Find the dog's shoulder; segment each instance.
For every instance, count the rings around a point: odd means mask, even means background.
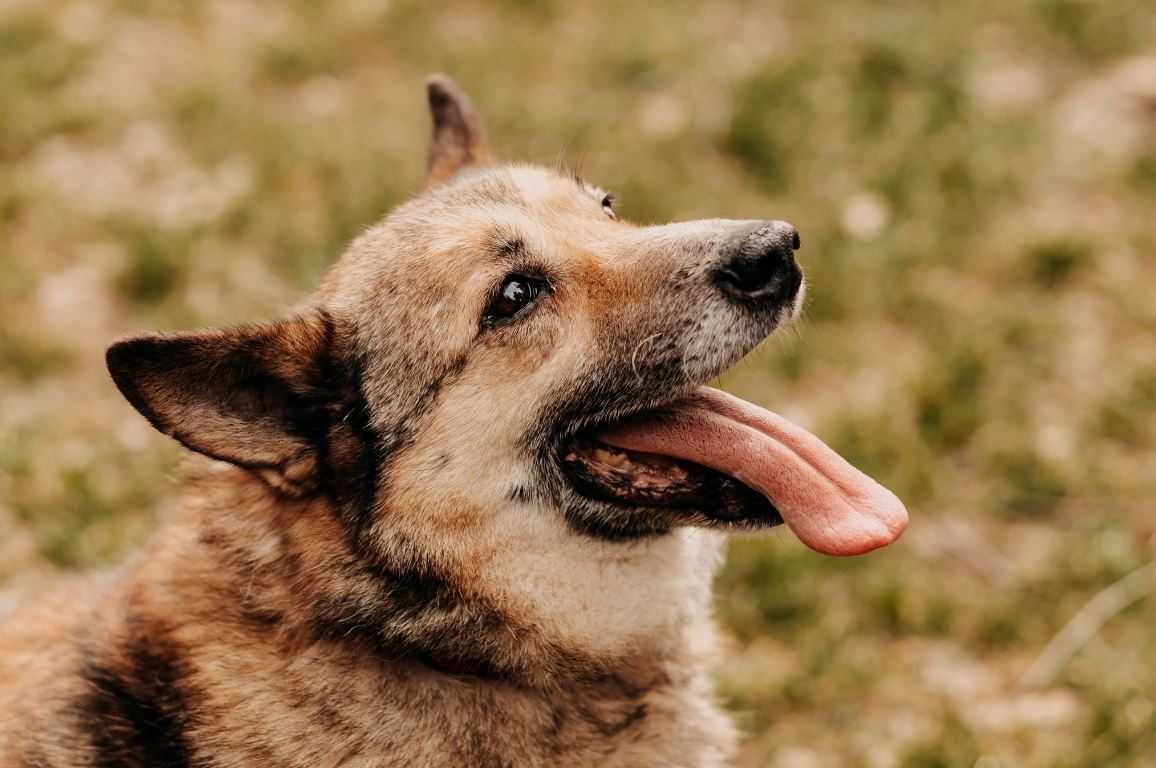
[[[84,663],[82,645],[78,640],[100,622],[98,617],[113,578],[112,574],[91,574],[64,578],[45,590],[24,590],[13,596],[0,617],[0,698],[0,767],[70,763],[74,757],[61,754],[46,755],[40,745],[47,745],[55,753],[68,751],[75,742],[68,730],[68,718],[64,716],[76,701],[85,695],[87,685],[79,673]]]
[[[42,677],[53,666],[45,663],[49,659],[58,664],[74,657],[76,629],[98,608],[109,588],[110,574],[87,574],[55,581],[45,589],[24,589],[9,594],[0,615],[0,675],[8,684],[0,693],[0,697],[10,696],[13,682],[18,688],[21,680]]]

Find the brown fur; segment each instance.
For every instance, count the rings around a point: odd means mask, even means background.
[[[709,580],[719,559],[720,535],[703,516],[657,508],[621,508],[575,495],[558,473],[557,439],[583,425],[667,402],[732,365],[796,307],[758,315],[723,300],[705,277],[729,245],[762,222],[711,221],[641,228],[613,219],[602,207],[602,193],[573,178],[526,166],[478,169],[490,157],[479,118],[453,83],[439,76],[429,83],[434,127],[428,190],[353,243],[310,301],[286,320],[234,329],[126,339],[109,348],[109,371],[127,399],[159,429],[192,450],[183,505],[134,561],[114,573],[92,578],[21,608],[0,626],[0,766],[305,766],[720,765],[733,748],[734,730],[712,700],[708,662],[715,642],[709,614]],[[498,283],[510,272],[542,274],[552,292],[517,323],[478,323]]]

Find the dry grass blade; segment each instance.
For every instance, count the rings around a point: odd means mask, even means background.
[[[1021,689],[1039,689],[1051,684],[1069,660],[1095,636],[1110,619],[1156,590],[1156,560],[1132,571],[1095,595],[1049,643],[1021,679],[1020,684]]]

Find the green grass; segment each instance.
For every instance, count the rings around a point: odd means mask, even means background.
[[[0,329],[0,374],[24,383],[29,383],[50,375],[61,372],[71,364],[72,358],[70,351],[58,345],[48,344],[33,336],[12,334],[5,329]]]
[[[736,541],[718,587],[718,614],[734,645],[718,675],[722,694],[749,736],[741,765],[954,766],[1141,766],[1156,751],[1156,637],[1152,597],[1115,617],[1059,671],[1042,700],[1024,699],[1015,682],[1051,638],[1096,592],[1153,558],[1156,429],[1155,182],[1152,111],[1116,74],[1156,48],[1156,14],[1141,0],[1043,0],[942,4],[901,2],[645,4],[508,1],[489,5],[362,2],[187,5],[115,0],[78,4],[52,1],[0,9],[0,538],[31,538],[35,563],[5,563],[0,574],[39,563],[67,569],[117,561],[144,538],[157,511],[173,501],[176,449],[149,431],[115,392],[101,365],[102,346],[124,331],[260,320],[297,301],[349,239],[420,187],[428,125],[421,80],[430,71],[449,70],[485,110],[499,155],[553,164],[562,156],[620,195],[622,215],[645,223],[706,216],[787,218],[801,227],[810,298],[800,333],[771,343],[723,380],[738,393],[796,416],[909,502],[911,533],[888,551],[853,561],[820,558],[784,534]],[[1083,133],[1072,116],[1105,120]],[[1045,701],[1067,702],[1051,722]]]

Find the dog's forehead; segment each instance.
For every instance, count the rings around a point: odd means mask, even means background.
[[[533,165],[507,165],[465,171],[446,184],[428,191],[406,207],[406,214],[397,218],[397,228],[411,242],[422,242],[431,250],[451,252],[473,251],[475,256],[488,251],[500,250],[504,242],[513,240],[540,246],[552,241],[576,239],[593,235],[588,225],[608,222],[601,203],[604,192],[572,175]]]
[[[606,193],[601,190],[579,179],[574,174],[565,174],[534,166],[514,166],[508,168],[508,173],[527,204],[531,206],[560,207],[580,206],[581,210],[594,213],[600,209],[590,204],[597,201]]]
[[[599,226],[608,220],[600,205],[603,192],[571,175],[528,164],[468,168],[446,182],[428,190],[398,208],[382,222],[354,241],[323,286],[322,295],[358,296],[375,287],[380,281],[403,282],[408,279],[455,284],[474,267],[493,262],[504,241],[526,241],[533,246],[596,237]],[[426,268],[435,263],[442,267],[435,270]],[[558,250],[548,247],[538,255]]]
[[[464,206],[511,205],[530,210],[561,212],[575,210],[592,215],[600,211],[600,201],[606,193],[600,188],[578,178],[575,174],[534,165],[512,164],[501,166],[466,169],[449,182],[429,190],[424,197],[429,204],[449,210],[460,210]]]

